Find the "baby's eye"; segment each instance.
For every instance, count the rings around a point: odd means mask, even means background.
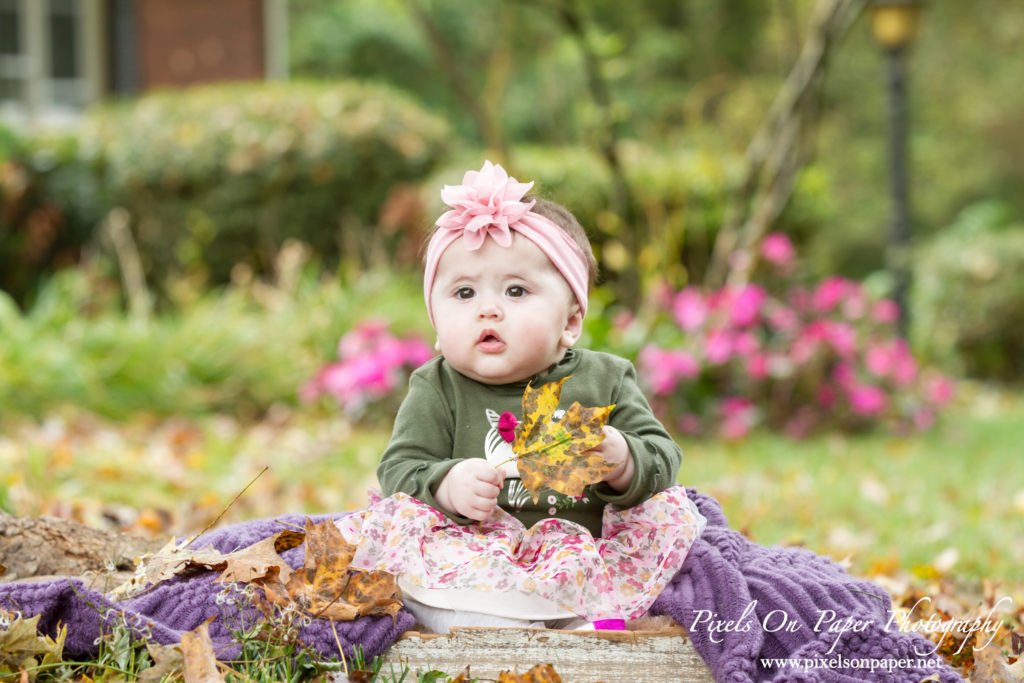
[[[514,298],[522,297],[526,295],[526,289],[521,286],[515,285],[509,287],[506,291],[507,296]]]
[[[459,287],[455,292],[455,298],[464,300],[471,299],[475,295],[475,291],[470,287]]]

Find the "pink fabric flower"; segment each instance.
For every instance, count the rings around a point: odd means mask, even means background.
[[[762,258],[766,261],[782,269],[786,269],[792,266],[796,256],[795,248],[790,240],[784,233],[774,232],[769,234],[762,240],[760,250]]]
[[[532,188],[533,183],[520,183],[509,177],[506,171],[499,165],[486,161],[480,171],[467,171],[464,175],[462,184],[454,186],[446,185],[441,192],[442,201],[453,208],[442,215],[437,221],[438,228],[464,230],[463,239],[467,250],[478,249],[489,234],[500,246],[509,247],[512,241],[510,225],[515,223],[533,207],[534,202],[524,203],[521,198]]]
[[[518,425],[518,421],[514,414],[506,411],[500,415],[497,426],[497,429],[501,437],[508,443],[515,441],[515,430]]]

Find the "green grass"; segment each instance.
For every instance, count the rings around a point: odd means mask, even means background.
[[[962,398],[935,430],[909,438],[830,435],[797,442],[773,434],[759,434],[739,443],[686,443],[681,481],[717,497],[733,528],[742,529],[761,544],[800,544],[838,560],[849,559],[851,572],[863,575],[909,570],[922,579],[946,572],[969,579],[990,578],[1024,582],[1024,548],[1018,543],[1024,523],[1024,469],[1018,464],[1023,444],[1019,429],[1024,422],[1024,398],[1019,394],[1003,394],[965,387]]]

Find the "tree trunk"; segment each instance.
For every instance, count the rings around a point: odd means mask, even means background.
[[[144,538],[117,532],[99,530],[73,521],[50,517],[14,517],[0,510],[0,564],[7,572],[0,571],[1,581],[58,576],[81,576],[92,573],[100,575],[135,571],[134,559],[148,552],[158,550],[167,540]]]

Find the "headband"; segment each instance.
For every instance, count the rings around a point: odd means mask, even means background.
[[[535,201],[526,202],[520,201],[534,183],[518,183],[500,165],[485,161],[481,171],[466,171],[461,185],[445,186],[441,192],[441,198],[451,209],[437,219],[437,228],[427,246],[425,261],[424,292],[428,314],[433,325],[430,295],[440,258],[447,248],[461,237],[468,252],[478,250],[489,236],[502,247],[511,247],[513,230],[534,243],[547,257],[564,278],[578,301],[582,316],[586,315],[588,296],[589,272],[587,260],[579,245],[559,226],[547,218],[531,210]]]

